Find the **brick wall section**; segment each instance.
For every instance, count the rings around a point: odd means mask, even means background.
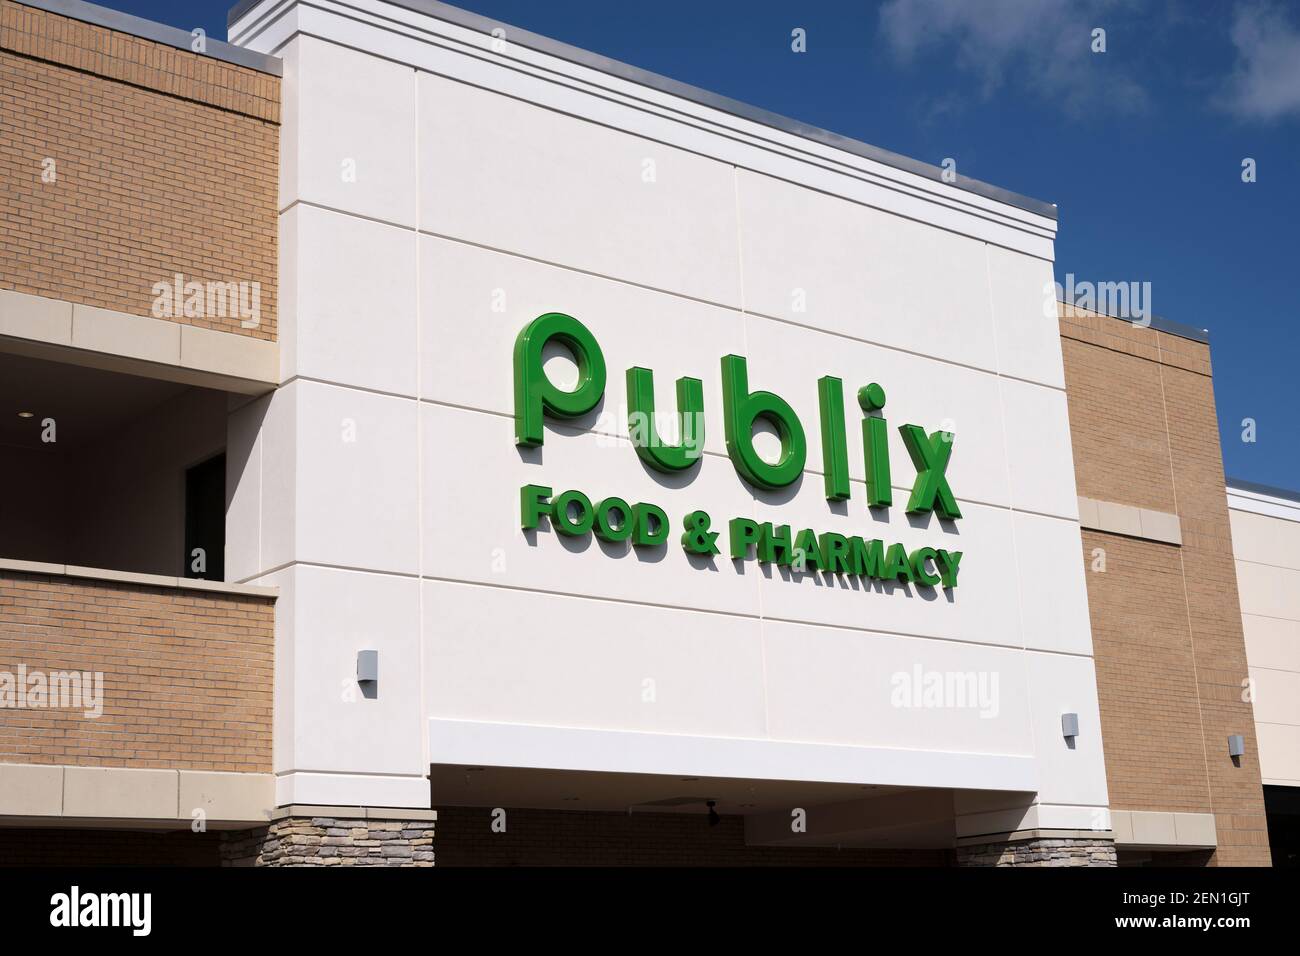
[[[703,813],[641,813],[508,809],[505,833],[493,833],[491,808],[448,808],[439,806],[436,845],[438,866],[944,866],[951,862],[952,852],[943,849],[897,850],[821,847],[746,847],[743,816],[724,815],[718,825],[710,828]]]
[[[1091,531],[1083,532],[1083,558],[1085,562],[1109,795],[1112,809],[1211,812],[1211,805],[1195,673],[1194,653],[1184,591],[1179,547]],[[1097,548],[1104,550],[1106,572],[1091,570]]]
[[[0,670],[17,675],[20,663],[29,671],[99,671],[103,673],[103,713],[97,720],[85,717],[82,709],[0,709],[0,762],[271,773],[274,603],[272,599],[3,571],[0,575]]]
[[[176,272],[196,282],[259,282],[260,318],[256,328],[242,328],[240,315],[175,317],[173,321],[271,340],[276,337],[279,78],[4,0],[0,0],[0,113],[5,119],[0,147],[0,221],[0,287],[150,317],[156,281],[171,282]],[[54,159],[55,181],[42,181],[43,161]]]
[[[1241,698],[1247,674],[1208,345],[1077,309],[1062,313],[1060,323],[1078,492],[1081,496],[1178,513],[1184,541],[1179,547],[1085,531],[1083,541],[1111,807],[1116,809],[1214,812],[1219,845],[1210,862],[1223,865],[1269,865],[1269,855],[1252,706]],[[1227,736],[1244,734],[1247,754],[1238,767],[1227,756]],[[1092,571],[1095,548],[1106,551],[1106,572]]]

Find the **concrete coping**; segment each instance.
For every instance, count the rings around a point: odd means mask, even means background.
[[[1077,830],[1065,829],[1061,830],[1037,828],[961,837],[956,840],[956,847],[967,847],[995,843],[1021,842],[1040,839],[1113,841],[1117,838],[1113,830]]]
[[[189,52],[198,52],[193,49],[193,35],[188,31],[80,0],[18,0],[23,4],[77,20],[157,42]],[[279,58],[234,46],[218,39],[208,38],[202,55],[276,76],[282,76],[282,62]]]
[[[1078,501],[1081,528],[1089,529],[1182,546],[1180,517],[1176,514],[1079,496]]]
[[[101,825],[178,828],[200,817],[229,829],[267,824],[274,798],[274,776],[270,773],[241,773],[237,772],[49,764],[14,764],[0,762],[0,825]]]
[[[1247,493],[1253,495],[1281,499],[1293,505],[1300,506],[1300,489],[1287,489],[1228,476],[1225,482],[1228,493]]]
[[[69,365],[87,367],[256,396],[272,391],[279,385],[279,348],[276,342],[237,333],[204,328],[166,319],[143,316],[0,288],[0,351]]]
[[[95,568],[11,559],[0,558],[0,571],[7,571],[95,580],[107,582],[209,592],[230,595],[275,598],[280,594],[277,587],[242,584]]]
[[[271,821],[295,817],[325,817],[337,819],[388,821],[437,822],[437,811],[428,809],[404,808],[385,808],[350,806],[325,806],[292,804],[275,808],[271,813]]]
[[[1214,849],[1217,845],[1217,829],[1214,814],[1205,812],[1155,811],[1147,810],[1112,810],[1111,815],[1117,845],[1126,849],[1164,850],[1169,851]]]
[[[1137,328],[1145,327],[1209,346],[1209,330],[1200,328],[1157,316],[1149,316],[1147,323],[1138,323],[1131,319],[1090,308],[1079,306],[1059,298],[1058,303],[1071,311],[1060,317],[1065,318],[1080,314],[1108,318],[1123,322]]]

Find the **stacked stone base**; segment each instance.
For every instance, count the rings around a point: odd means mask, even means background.
[[[1114,841],[1107,839],[1074,837],[1068,838],[1037,837],[991,842],[968,846],[959,846],[956,851],[957,866],[1029,867],[1113,867],[1117,865],[1117,856]]]
[[[357,816],[287,816],[257,830],[223,834],[222,865],[227,866],[326,866],[432,867],[434,863],[434,823],[430,820],[398,820],[376,819],[362,811]]]

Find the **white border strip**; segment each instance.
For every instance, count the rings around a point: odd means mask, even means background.
[[[508,41],[499,52],[488,34],[382,0],[264,0],[231,25],[231,35],[238,44],[275,54],[299,35],[311,36],[688,151],[1051,261],[1056,220],[934,178],[811,137],[811,127],[791,124],[805,135],[766,124],[592,67]]]
[[[440,764],[689,776],[760,780],[784,780],[981,790],[994,780],[998,789],[1031,792],[1039,790],[1034,756],[895,749],[737,738],[726,738],[467,721],[434,717],[429,719],[430,763]]]

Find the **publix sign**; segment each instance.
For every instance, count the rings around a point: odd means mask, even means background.
[[[956,587],[962,552],[923,547],[908,551],[902,544],[734,517],[725,522],[725,545],[731,558],[781,566],[948,589]],[[513,355],[515,436],[517,445],[542,446],[545,419],[576,419],[594,410],[604,394],[608,375],[602,350],[592,333],[574,317],[553,311],[531,320],[518,335]],[[703,509],[682,515],[680,532],[674,535],[671,516],[658,505],[611,496],[595,499],[574,488],[555,494],[551,487],[529,483],[519,490],[522,529],[536,530],[544,517],[558,535],[594,535],[607,542],[628,542],[636,548],[666,547],[674,536],[689,554],[709,556],[721,553],[723,528]],[[807,461],[806,432],[793,407],[773,392],[750,389],[746,358],[729,354],[719,359],[727,453],[738,473],[754,486],[771,491],[785,488],[800,478]],[[664,473],[687,472],[703,454],[705,435],[703,382],[687,376],[676,381],[678,442],[662,441],[655,425],[656,404],[653,371],[637,366],[626,370],[629,438],[644,465]],[[916,474],[905,510],[911,514],[934,512],[941,520],[956,521],[962,515],[945,474],[954,448],[954,434],[905,423],[898,428]],[[850,499],[849,448],[843,381],[828,374],[817,381],[825,497],[836,502]],[[868,508],[887,508],[893,505],[885,390],[875,382],[858,389]],[[544,372],[543,353],[552,342],[569,350],[578,368],[578,383],[569,391],[556,386]],[[753,427],[761,419],[778,433],[781,451],[775,463],[760,457],[752,444]]]

